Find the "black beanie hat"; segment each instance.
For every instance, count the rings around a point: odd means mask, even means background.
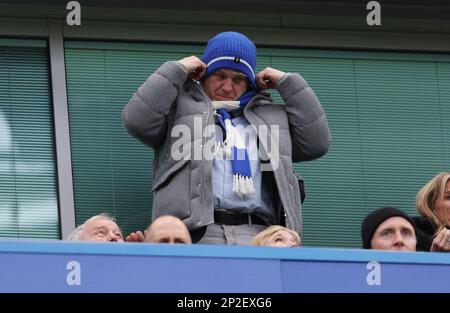
[[[380,224],[386,220],[392,217],[402,217],[409,221],[413,227],[416,232],[415,225],[412,219],[403,211],[396,208],[390,207],[380,208],[375,210],[367,215],[364,219],[361,226],[361,235],[364,249],[371,249],[371,242],[373,235]]]

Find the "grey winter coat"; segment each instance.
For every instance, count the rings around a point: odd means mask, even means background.
[[[133,96],[123,111],[123,120],[128,132],[154,149],[155,155],[153,166],[153,218],[167,214],[173,215],[182,219],[191,231],[214,222],[214,199],[212,187],[212,160],[193,155],[197,152],[189,152],[185,159],[174,158],[171,151],[183,143],[186,151],[193,151],[197,148],[202,147],[215,138],[214,133],[202,135],[202,128],[214,124],[214,119],[211,102],[198,84],[187,77],[184,67],[175,61],[165,63],[149,77]],[[289,73],[284,76],[278,84],[277,89],[286,105],[274,104],[267,93],[261,91],[244,108],[244,116],[250,124],[256,127],[268,125],[269,134],[273,134],[269,125],[279,125],[279,136],[272,135],[272,139],[279,140],[275,145],[278,149],[270,149],[260,137],[259,148],[264,160],[269,158],[273,171],[263,172],[263,183],[272,184],[274,192],[274,206],[277,211],[277,224],[284,225],[298,232],[301,232],[301,203],[298,178],[293,169],[293,162],[304,161],[319,158],[327,152],[331,141],[326,116],[314,92],[299,74]],[[178,131],[171,135],[172,130],[177,129],[190,129],[192,136],[180,137]]]

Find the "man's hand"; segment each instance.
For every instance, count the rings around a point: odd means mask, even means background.
[[[432,245],[430,251],[435,252],[446,252],[450,251],[450,230],[444,227],[433,240]]]
[[[198,57],[194,56],[190,56],[185,58],[178,61],[177,62],[183,65],[185,68],[189,77],[195,80],[199,80],[202,78],[206,71],[206,64],[201,61]]]
[[[283,72],[273,68],[267,67],[256,75],[256,81],[258,85],[259,85],[261,89],[271,89],[276,88],[277,85],[280,80],[285,73],[286,72]]]
[[[135,231],[137,232],[133,232],[126,237],[125,241],[128,242],[143,242],[145,241],[145,237],[143,233],[140,231]]]

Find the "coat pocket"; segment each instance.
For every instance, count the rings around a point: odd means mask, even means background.
[[[153,193],[153,217],[164,215],[172,215],[182,219],[188,218],[191,214],[191,173],[190,160],[177,162],[156,180],[152,189]]]
[[[162,174],[158,175],[154,182],[153,183],[152,192],[156,190],[170,179],[169,178],[174,175],[184,167],[189,161],[190,160],[181,159],[183,160],[178,161],[172,165],[172,166],[167,169],[162,168],[158,169],[158,172],[162,171]]]

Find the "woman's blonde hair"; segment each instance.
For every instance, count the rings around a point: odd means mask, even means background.
[[[440,216],[437,215],[435,209],[436,201],[444,197],[445,189],[447,182],[450,181],[450,172],[442,172],[438,174],[424,186],[420,190],[417,194],[416,199],[416,208],[421,215],[431,220],[434,224],[438,226],[438,232],[445,226],[445,221],[442,220]]]
[[[282,230],[286,231],[293,236],[298,243],[299,247],[301,245],[301,241],[300,237],[298,233],[292,230],[282,226],[278,225],[274,225],[269,227],[263,231],[259,233],[252,239],[250,244],[254,246],[263,246],[264,240],[271,236],[277,232]]]

